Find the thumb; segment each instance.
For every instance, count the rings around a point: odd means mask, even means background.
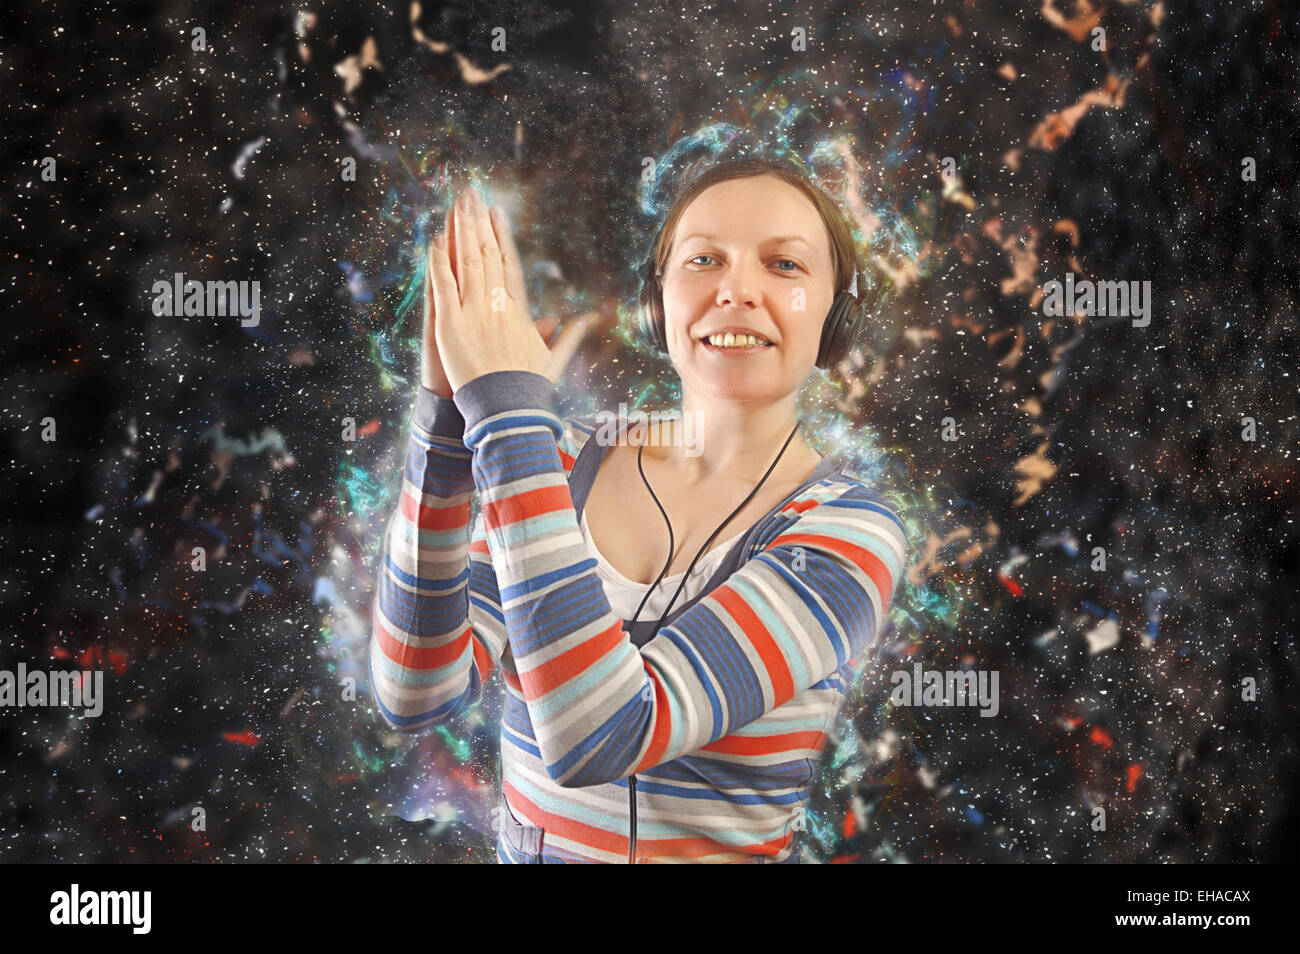
[[[543,340],[549,344],[559,324],[559,317],[547,315],[535,321],[535,326]]]
[[[589,312],[572,321],[561,329],[549,346],[551,351],[550,377],[557,382],[574,356],[587,333],[602,318],[598,312]]]
[[[430,242],[429,263],[429,278],[436,317],[435,329],[441,331],[459,319],[460,309],[458,284],[450,263],[446,239],[441,248],[434,242]]]

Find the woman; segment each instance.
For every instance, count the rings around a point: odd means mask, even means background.
[[[661,336],[682,383],[682,419],[656,442],[605,441],[591,417],[560,420],[553,411],[552,390],[563,359],[550,351],[529,317],[521,265],[505,215],[466,191],[430,248],[422,370],[399,504],[385,536],[370,652],[371,679],[382,716],[394,729],[413,730],[455,718],[479,700],[484,683],[498,667],[508,688],[501,728],[502,783],[497,844],[501,862],[797,862],[793,844],[818,758],[844,697],[856,658],[877,639],[907,558],[901,520],[860,477],[814,452],[797,434],[795,397],[822,352],[822,321],[855,273],[851,234],[833,203],[802,175],[782,165],[749,160],[720,164],[686,185],[670,210],[654,246],[648,300],[663,321]],[[470,499],[476,485],[483,505],[470,533]],[[686,420],[694,420],[699,441],[684,442]],[[709,549],[725,526],[730,538]]]

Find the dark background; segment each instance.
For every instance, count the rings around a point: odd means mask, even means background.
[[[828,750],[803,851],[821,861],[1241,862],[1295,860],[1297,513],[1297,8],[1284,2],[1163,4],[1140,1],[1066,10],[1058,26],[1035,4],[807,4],[783,13],[758,2],[672,9],[649,4],[423,4],[413,32],[410,3],[9,4],[0,20],[4,347],[2,667],[104,669],[105,713],[83,720],[63,709],[0,710],[0,857],[7,861],[496,861],[487,816],[498,783],[493,698],[475,719],[413,739],[386,733],[370,702],[363,662],[378,536],[393,498],[413,387],[418,308],[403,298],[444,179],[474,166],[511,199],[539,310],[606,315],[572,364],[566,404],[612,406],[656,378],[655,363],[629,351],[614,326],[650,222],[636,205],[641,163],[712,120],[770,129],[762,102],[798,118],[796,138],[838,122],[874,173],[870,206],[917,242],[892,248],[891,267],[914,278],[889,282],[843,400],[853,422],[892,452],[881,474],[907,502],[915,549],[886,650],[867,673]],[[1001,714],[891,708],[883,697],[886,674],[914,663],[999,670]],[[1045,320],[1036,292],[1068,270],[1097,279],[1153,282],[1153,322]],[[261,321],[153,316],[150,285],[179,271],[198,279],[261,281]],[[349,94],[337,69],[371,37],[379,58]],[[937,160],[957,158],[962,194],[943,198]],[[1093,653],[1087,636],[1112,622],[1119,642]],[[808,52],[790,50],[791,25],[807,26]],[[1106,52],[1090,48],[1093,22],[1106,30]],[[192,547],[206,549],[206,573],[190,570]],[[42,157],[56,157],[57,181],[41,180]],[[958,423],[959,441],[940,440],[943,417]],[[1241,181],[1241,157],[1256,159],[1257,180]],[[1089,827],[1095,805],[1107,809],[1107,831]],[[1093,545],[1106,547],[1106,569],[1091,570]],[[355,183],[339,176],[346,156],[358,160]],[[506,28],[507,51],[491,49],[494,26]],[[57,440],[40,439],[43,418],[55,418]],[[1073,115],[1099,89],[1111,99]]]

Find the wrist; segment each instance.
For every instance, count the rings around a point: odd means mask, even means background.
[[[424,369],[420,376],[420,387],[442,398],[451,399],[453,390],[445,375],[435,375]]]
[[[445,383],[436,385],[421,382],[420,389],[428,392],[439,398],[446,400],[452,400],[453,394],[450,385]]]
[[[545,375],[536,372],[519,370],[502,370],[476,376],[455,391],[453,399],[465,422],[465,444],[470,449],[495,430],[518,428],[522,423],[543,425],[551,429],[559,440],[562,435],[562,425],[554,411],[554,383]]]
[[[453,400],[421,385],[417,393],[412,421],[414,425],[430,435],[463,439],[465,428],[464,418]]]

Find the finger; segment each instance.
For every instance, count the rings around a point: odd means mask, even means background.
[[[436,312],[436,301],[434,291],[434,260],[435,244],[431,235],[426,250],[426,272],[424,286],[424,311],[425,335],[429,334]]]
[[[513,235],[513,227],[503,205],[496,205],[492,209],[497,240],[502,255],[506,289],[511,298],[520,303],[528,314],[526,286],[521,257],[517,249]]]
[[[475,218],[470,209],[470,190],[466,189],[462,194],[457,206],[454,218],[457,249],[457,275],[460,287],[460,303],[464,305],[479,301],[483,293],[483,262],[478,240]]]
[[[550,368],[552,379],[558,381],[576,353],[587,332],[599,321],[600,313],[592,312],[584,315],[570,323],[560,331],[550,346],[551,354]]]
[[[477,234],[484,265],[484,275],[485,287],[490,299],[498,293],[496,289],[505,290],[504,270],[500,250],[488,207],[483,201],[477,190],[472,190],[472,198]]]
[[[448,243],[447,252],[453,273],[459,281],[459,275],[455,268],[457,260],[457,252],[454,229],[454,217],[455,205],[454,198],[446,213],[443,233]]]
[[[456,278],[453,273],[449,251],[444,233],[443,247],[439,248],[436,241],[430,243],[430,279],[436,314],[439,323],[455,324],[460,312],[459,297]]]
[[[430,382],[436,382],[436,377],[432,372],[432,364],[437,361],[436,330],[435,326],[436,306],[434,283],[434,259],[435,245],[431,236],[426,249],[425,262],[424,299],[424,315],[421,338],[420,361],[420,372],[422,385],[428,386]]]
[[[545,316],[535,321],[535,326],[545,342],[550,343],[551,339],[559,325],[559,321],[558,317],[552,316]]]

